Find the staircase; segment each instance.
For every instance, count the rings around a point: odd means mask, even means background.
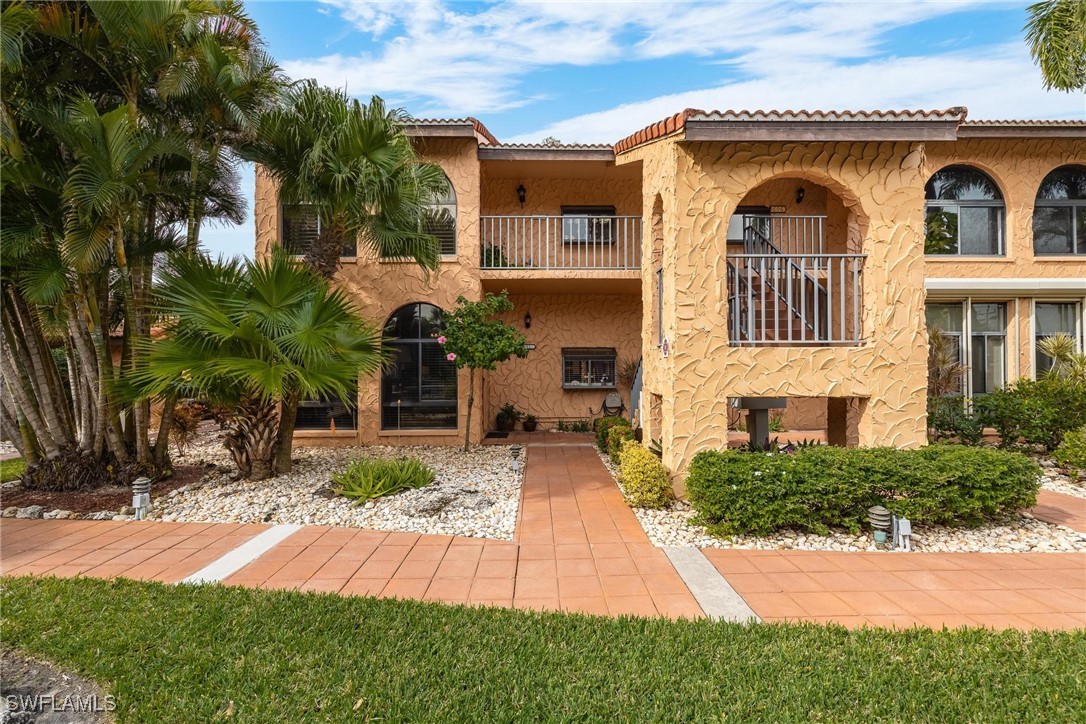
[[[794,223],[781,223],[788,217],[745,217],[743,253],[728,255],[727,262],[730,340],[733,345],[781,346],[843,344],[853,344],[859,342],[859,284],[863,255],[822,254],[821,224],[804,226]],[[781,231],[802,228],[802,239],[789,238]],[[815,253],[785,253],[782,249],[812,249]]]

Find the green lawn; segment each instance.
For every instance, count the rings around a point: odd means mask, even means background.
[[[1053,633],[850,630],[812,625],[753,625],[600,618],[321,595],[84,579],[13,578],[2,582],[3,642],[96,678],[119,702],[119,721],[209,721],[230,711],[230,721],[347,721],[376,719],[442,721],[541,720],[913,721],[1084,720],[1086,713],[1086,631]]]
[[[10,460],[0,461],[0,483],[12,481],[20,477],[25,469],[25,463],[22,457]]]

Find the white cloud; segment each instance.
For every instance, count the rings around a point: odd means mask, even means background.
[[[793,2],[664,3],[514,2],[475,7],[437,1],[376,4],[359,0],[321,0],[324,5],[339,12],[343,19],[379,43],[377,51],[350,56],[340,54],[284,61],[284,68],[294,77],[312,77],[360,96],[379,93],[397,105],[408,105],[416,115],[486,113],[522,106],[534,100],[531,89],[521,84],[527,75],[544,67],[592,65],[680,56],[720,59],[733,67],[732,73],[758,76],[769,66],[865,58],[878,49],[885,31],[961,10],[980,3],[927,0],[923,2],[798,4]]]
[[[579,115],[503,141],[525,142],[553,136],[567,142],[614,142],[647,125],[688,107],[710,109],[854,109],[858,110],[915,108],[938,109],[966,105],[971,119],[1038,118],[1085,118],[1083,95],[1044,91],[1040,74],[1021,43],[1008,44],[922,57],[882,58],[858,64],[812,63],[797,66],[786,62],[768,64],[762,77],[624,104],[608,110]]]

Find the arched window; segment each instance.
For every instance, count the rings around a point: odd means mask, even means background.
[[[434,198],[430,203],[424,231],[435,236],[439,241],[441,254],[455,256],[457,252],[456,235],[457,201],[451,181],[446,177],[447,192]]]
[[[935,173],[926,185],[925,251],[929,254],[975,255],[1002,255],[1004,251],[1004,225],[1005,207],[1002,195],[996,184],[983,172],[967,166],[949,166]]]
[[[1076,165],[1067,165],[1054,170],[1045,177],[1037,193],[1033,218],[1034,252],[1038,255],[1057,255],[1086,254],[1086,166]]]
[[[401,308],[391,315],[385,326],[384,333],[391,358],[382,371],[382,430],[411,429],[455,429],[457,425],[457,368],[447,360],[443,348],[438,341],[444,326],[442,310],[435,306],[425,303],[412,303]]]

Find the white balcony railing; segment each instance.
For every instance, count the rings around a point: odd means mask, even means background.
[[[600,270],[640,270],[642,219],[638,216],[534,216],[481,216],[481,267],[485,269]]]

